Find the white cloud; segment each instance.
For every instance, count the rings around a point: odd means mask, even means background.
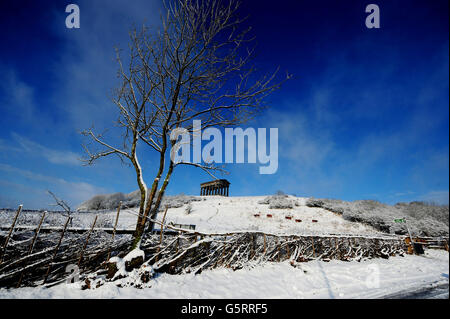
[[[131,5],[127,0],[81,0],[77,2],[81,11],[81,27],[75,31],[58,24],[54,26],[55,34],[64,40],[65,45],[61,50],[61,61],[56,61],[53,66],[56,77],[61,84],[55,92],[54,100],[60,111],[67,117],[66,126],[70,129],[80,130],[85,129],[95,124],[96,128],[101,129],[105,126],[110,127],[116,116],[116,109],[111,100],[111,92],[117,85],[117,73],[118,67],[114,50],[116,46],[124,50],[122,55],[126,60],[129,37],[129,31],[135,25],[137,29],[144,23],[148,26],[159,19],[161,2],[154,0],[134,0]],[[54,21],[64,21],[60,15],[66,16],[64,12],[55,12],[56,17]]]
[[[48,189],[53,191],[61,198],[67,201],[75,208],[75,206],[95,195],[108,192],[105,188],[96,186],[83,181],[75,182],[68,181],[62,178],[45,175],[14,167],[8,164],[4,164],[0,163],[0,170],[1,170],[14,176],[20,176],[32,182],[38,182],[38,188],[34,190],[40,193],[39,203],[29,203],[35,207],[38,205],[44,205],[42,201],[46,199],[45,191]],[[23,184],[14,183],[26,188],[32,186]],[[51,203],[51,199],[49,197],[47,204]],[[19,201],[24,199],[17,198]]]
[[[77,166],[81,163],[79,159],[80,155],[71,151],[65,150],[60,150],[52,149],[32,141],[16,133],[12,133],[13,138],[15,141],[17,146],[6,146],[4,142],[0,141],[0,148],[9,148],[13,151],[21,151],[25,152],[45,158],[49,162],[54,164],[73,165]]]
[[[0,102],[2,105],[2,110],[12,115],[19,121],[30,121],[35,113],[35,102],[34,89],[23,81],[19,79],[15,71],[8,67],[0,65],[0,71],[2,74],[2,81],[0,81],[0,95],[1,97]]]
[[[277,127],[279,130],[279,157],[296,163],[298,167],[305,169],[318,168],[327,158],[333,151],[334,147],[334,143],[328,134],[326,129],[324,130],[319,127],[315,126],[314,122],[317,118],[313,117],[309,118],[301,112],[283,112],[270,110],[267,115],[270,120],[265,123],[268,127]]]

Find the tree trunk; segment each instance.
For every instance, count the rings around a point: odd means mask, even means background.
[[[149,225],[147,229],[151,232],[154,226],[154,222],[152,220],[155,218],[161,204],[161,202],[173,171],[174,167],[174,165],[172,161],[171,160],[169,167],[166,177],[162,186],[160,190],[154,206],[153,207],[150,216]],[[145,225],[145,223],[143,223],[143,228]]]

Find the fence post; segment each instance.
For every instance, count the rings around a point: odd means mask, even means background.
[[[264,232],[263,236],[264,240],[264,255],[266,252],[267,245],[266,242],[266,235]]]
[[[116,216],[116,218],[113,230],[111,242],[110,248],[109,248],[107,257],[106,261],[107,263],[110,258],[111,252],[111,245],[115,244],[114,243],[115,235],[118,223],[119,216],[122,203],[122,201],[120,201],[119,204]]]
[[[54,253],[52,257],[51,261],[47,269],[47,271],[44,278],[43,284],[45,284],[47,280],[48,276],[50,272],[51,266],[57,254],[59,248],[63,239],[65,232],[69,223],[71,219],[70,215],[69,217],[68,217],[63,229],[58,243],[56,247],[55,248]]]
[[[19,205],[18,209],[15,215],[14,219],[12,223],[8,234],[3,247],[2,249],[2,253],[0,256],[0,265],[3,261],[3,259],[6,253],[6,249],[11,236],[13,231],[19,215],[22,209],[23,205],[21,205],[23,204]]]
[[[41,218],[37,228],[36,228],[34,236],[31,244],[27,253],[27,256],[31,254],[34,248],[35,243],[39,234],[40,229],[46,214],[46,212],[44,212]],[[21,275],[16,287],[19,288],[23,279],[24,275],[24,270],[22,270],[21,273]]]
[[[179,237],[181,234],[181,232],[179,232],[177,237],[176,246],[176,253],[178,253],[179,249]]]
[[[222,264],[223,259],[225,254],[226,248],[226,244],[225,244],[222,250],[222,252],[219,258],[214,267],[221,266]]]
[[[251,237],[250,251],[250,255],[249,260],[250,260],[254,257],[255,253],[255,241],[254,234],[252,234]]]
[[[281,239],[277,238],[277,261],[280,262],[281,247],[280,240]]]
[[[288,242],[287,247],[287,259],[290,259],[291,255],[289,244]]]
[[[98,216],[96,215],[93,223],[90,229],[84,245],[80,254],[80,256],[77,265],[79,267],[81,263],[83,256],[88,244],[88,242],[90,238],[92,232],[95,226]]]
[[[335,249],[336,253],[335,253],[339,260],[340,258],[341,260],[341,254],[339,250],[338,239],[339,238],[335,237]]]
[[[157,254],[160,252],[163,238],[163,231],[165,218],[168,210],[168,206],[166,206],[165,209],[162,220],[161,224],[160,233],[160,238],[159,245],[157,250]],[[158,254],[157,256],[156,254],[155,261],[158,261]]]

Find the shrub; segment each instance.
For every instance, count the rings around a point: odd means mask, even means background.
[[[87,212],[91,211],[108,210],[117,209],[120,201],[122,201],[122,208],[129,208],[138,207],[140,203],[140,199],[141,195],[139,190],[137,190],[128,194],[118,193],[103,195],[97,195],[88,200],[80,205],[77,209],[77,211]],[[164,209],[167,205],[170,208],[177,208],[189,203],[193,201],[198,201],[202,200],[194,196],[189,196],[182,194],[178,195],[172,196],[164,196],[161,202],[160,209]],[[155,203],[158,193],[155,196],[154,201]]]
[[[185,209],[185,213],[188,215],[192,212],[192,204],[190,203],[188,204],[187,205]]]
[[[307,200],[306,205],[310,207],[320,207],[337,213],[341,213],[344,219],[354,222],[360,222],[371,226],[383,232],[394,234],[407,234],[405,224],[395,223],[394,219],[406,217],[410,228],[413,235],[422,236],[448,236],[449,232],[449,209],[448,205],[436,205],[422,202],[400,203],[393,205],[388,205],[372,200],[361,200],[349,202],[339,200],[323,199],[315,199],[311,198]]]
[[[288,195],[284,194],[278,194],[277,192],[277,194],[269,196],[262,200],[258,201],[258,204],[269,205],[269,209],[292,209],[294,205],[293,201],[288,198]]]

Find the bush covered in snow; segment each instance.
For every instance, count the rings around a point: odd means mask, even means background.
[[[387,233],[400,234],[407,234],[406,226],[402,223],[395,223],[394,219],[406,217],[408,224],[413,235],[424,236],[448,236],[449,232],[449,206],[428,204],[423,202],[399,203],[393,206],[385,204],[372,200],[361,200],[350,202],[340,200],[320,199],[309,198],[305,204],[310,207],[320,207],[342,215],[344,219],[351,221],[359,222],[370,225],[379,230]]]
[[[293,202],[287,198],[283,197],[276,197],[271,199],[269,205],[269,209],[292,209],[293,207]]]
[[[128,194],[118,193],[101,195],[97,195],[83,203],[77,208],[77,211],[84,212],[116,209],[118,206],[120,201],[122,201],[122,208],[127,208],[138,207],[140,203],[140,192],[141,191],[137,190]],[[194,196],[189,196],[182,194],[178,195],[172,196],[164,196],[161,202],[160,208],[163,209],[167,206],[170,208],[177,208],[189,203],[193,201],[200,201],[201,199]],[[154,201],[155,201],[157,196],[156,194]]]
[[[114,209],[118,207],[120,201],[122,201],[125,207],[127,200],[127,196],[122,193],[116,193],[112,194],[102,195],[97,195],[85,202],[80,205],[77,209],[79,211],[104,210]],[[131,195],[131,193],[127,195]]]
[[[294,202],[287,197],[289,196],[279,191],[274,195],[268,196],[264,199],[259,201],[258,204],[269,205],[269,209],[292,209],[294,205]]]
[[[185,209],[185,213],[188,215],[192,212],[192,204],[190,203],[188,204],[187,205]]]
[[[179,195],[171,196],[167,196],[163,197],[163,199],[161,203],[161,209],[167,206],[170,208],[177,208],[181,207],[186,204],[188,204],[194,201],[201,201],[201,199],[197,197],[193,196],[183,195],[185,194],[181,194]]]

